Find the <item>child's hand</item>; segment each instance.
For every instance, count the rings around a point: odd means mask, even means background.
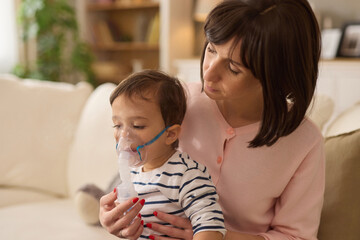
[[[100,200],[100,211],[99,216],[101,225],[110,233],[120,238],[135,239],[139,238],[143,230],[143,220],[141,220],[141,217],[137,217],[145,202],[145,200],[140,200],[137,198],[130,199],[124,202],[119,204],[115,203],[117,197],[115,189],[115,191],[103,196]],[[130,212],[127,210],[131,208]]]
[[[155,223],[151,223],[151,229],[162,234],[164,234],[169,236],[173,238],[170,238],[162,237],[158,235],[153,235],[153,239],[160,240],[171,239],[175,238],[176,239],[193,240],[193,235],[192,226],[190,220],[186,218],[180,217],[173,215],[168,214],[158,211],[160,212],[154,212],[154,215],[158,218],[164,222],[170,223],[172,225],[176,227],[170,227]]]

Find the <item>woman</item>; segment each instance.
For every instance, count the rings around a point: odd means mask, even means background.
[[[322,137],[318,129],[304,116],[314,94],[318,72],[318,63],[320,55],[320,34],[316,19],[307,0],[263,0],[255,1],[233,0],[221,2],[209,15],[204,26],[206,40],[201,61],[202,70],[201,74],[202,84],[189,85],[188,108],[183,124],[183,131],[180,140],[180,148],[195,159],[208,167],[218,192],[227,230],[226,239],[316,239],[323,199],[324,185],[324,158]],[[112,203],[114,194],[109,194],[101,200],[100,218],[103,226],[114,235],[136,239],[136,231],[142,228],[138,219],[131,223],[142,205],[130,202],[116,207]],[[156,211],[157,218],[179,227],[173,228],[152,223],[151,229],[174,238],[192,239],[192,230],[188,220]],[[124,217],[118,217],[127,209],[134,205],[133,209]],[[154,239],[167,239],[158,234]]]

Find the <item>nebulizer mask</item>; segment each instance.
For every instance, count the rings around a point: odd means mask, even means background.
[[[145,143],[129,128],[126,128],[119,131],[118,136],[118,141],[116,145],[116,149],[118,156],[119,171],[121,182],[117,189],[117,201],[122,202],[130,198],[138,196],[134,188],[131,178],[130,168],[142,166],[147,160],[147,150],[146,146],[150,145],[155,141],[166,131],[168,126],[157,135],[151,140]]]

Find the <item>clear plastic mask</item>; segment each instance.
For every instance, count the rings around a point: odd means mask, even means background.
[[[168,128],[168,126],[164,129],[150,141],[145,143],[130,129],[124,129],[119,132],[119,140],[116,145],[116,150],[118,154],[119,159],[127,159],[129,167],[137,167],[141,166],[145,164],[147,160],[147,150],[146,146],[150,145],[160,137]]]

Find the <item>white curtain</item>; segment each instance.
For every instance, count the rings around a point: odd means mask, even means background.
[[[11,72],[11,71],[18,61],[18,38],[16,28],[16,21],[15,0],[1,0],[0,15],[0,73],[7,73]]]

